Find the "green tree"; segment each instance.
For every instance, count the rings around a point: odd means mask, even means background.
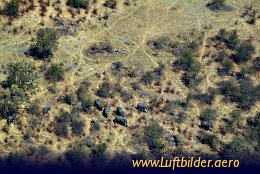
[[[12,0],[8,2],[6,2],[6,3],[3,10],[3,14],[7,15],[8,16],[18,16],[19,14],[20,7],[19,4],[19,0]]]
[[[252,55],[255,50],[255,48],[252,44],[252,43],[248,41],[244,41],[236,48],[236,52],[234,56],[234,61],[237,63],[243,63],[251,59],[252,59]]]
[[[55,30],[51,28],[40,28],[37,33],[36,44],[35,44],[30,47],[29,53],[33,56],[42,59],[47,59],[52,55],[54,50],[57,48],[58,42],[59,37],[56,31],[57,30]]]
[[[70,6],[74,7],[75,8],[79,8],[88,9],[89,5],[89,0],[67,0],[67,5]]]
[[[92,154],[94,158],[99,158],[99,159],[104,157],[104,155],[108,147],[109,146],[105,143],[100,143],[102,144],[98,144],[92,151]]]
[[[10,63],[8,66],[8,74],[7,81],[6,81],[8,86],[11,87],[12,85],[16,85],[20,88],[24,89],[25,90],[30,89],[35,87],[36,74],[35,73],[34,68],[30,63],[26,62],[18,62],[14,63]]]
[[[45,74],[45,78],[53,82],[55,82],[60,81],[64,79],[64,70],[60,64],[52,64],[48,69],[46,73]]]

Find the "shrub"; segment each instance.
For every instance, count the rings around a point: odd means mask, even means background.
[[[94,158],[99,158],[97,159],[103,158],[106,151],[108,147],[109,146],[105,143],[100,143],[102,144],[98,144],[92,151],[92,154]]]
[[[87,154],[85,150],[83,145],[77,142],[76,142],[71,149],[70,149],[65,152],[65,156],[68,161],[73,165],[78,165],[82,164],[85,159],[86,161],[87,155]]]
[[[81,120],[73,120],[72,123],[72,133],[77,136],[82,134],[84,131],[85,123]]]
[[[232,30],[229,34],[228,38],[227,39],[227,44],[228,48],[233,49],[235,49],[239,43],[239,41],[238,37],[237,30]]]
[[[199,72],[200,68],[200,63],[194,59],[193,51],[190,49],[186,48],[182,50],[181,57],[175,62],[175,66],[180,69],[184,71],[194,72],[195,73]]]
[[[205,109],[201,112],[200,117],[199,117],[201,121],[204,121],[211,122],[215,121],[218,116],[217,113],[218,112],[214,109],[208,108],[206,109]]]
[[[45,78],[53,82],[55,82],[60,81],[64,79],[64,71],[61,65],[57,64],[52,64],[48,69],[46,73],[45,74]]]
[[[225,97],[225,98],[227,101],[236,102],[240,108],[246,110],[251,108],[255,103],[255,102],[260,100],[260,86],[254,86],[251,80],[244,78],[246,79],[241,80],[239,86],[234,83],[235,82],[229,81],[223,82],[220,84],[221,86],[220,88],[221,92]]]
[[[151,124],[145,127],[145,133],[144,138],[146,142],[147,143],[150,150],[157,152],[159,152],[163,150],[165,146],[162,141],[163,132],[163,128],[156,122],[152,122]]]
[[[255,50],[255,48],[252,44],[252,43],[248,41],[244,41],[236,48],[236,52],[234,56],[233,55],[233,60],[237,63],[243,63],[251,59],[252,59],[252,55]]]
[[[224,146],[221,152],[220,153],[221,157],[225,159],[232,159],[247,160],[253,157],[253,150],[251,146],[250,148],[250,144],[248,144],[244,139],[238,138],[236,138],[228,144],[224,145]]]
[[[64,138],[68,137],[68,124],[66,123],[60,122],[56,122],[55,127],[55,131],[56,135],[63,137],[66,137]]]
[[[67,0],[67,5],[70,6],[74,7],[75,8],[79,8],[88,9],[89,5],[89,0]]]
[[[160,80],[161,76],[164,74],[165,70],[165,65],[160,62],[158,67],[151,71],[148,71],[143,74],[141,80],[145,85],[151,85],[152,82],[156,80]]]
[[[194,99],[196,99],[206,104],[211,105],[214,100],[217,93],[217,89],[213,88],[210,87],[206,93],[201,93],[194,96]]]
[[[19,14],[20,9],[19,0],[12,0],[8,2],[5,4],[3,11],[3,14],[9,16],[18,16]]]
[[[91,131],[93,132],[97,132],[101,129],[100,126],[99,122],[97,121],[91,121],[90,128]]]
[[[225,97],[226,102],[227,101],[231,101],[233,102],[237,100],[237,95],[239,92],[239,86],[232,81],[224,81],[220,83],[220,87],[221,85],[220,89],[221,95],[222,93]]]
[[[114,90],[112,85],[108,82],[105,82],[100,85],[98,90],[97,91],[97,95],[104,98],[108,98],[112,96],[113,96],[113,91],[114,93],[113,89]]]
[[[260,70],[260,55],[258,58],[257,56],[253,62],[253,70],[257,72],[259,72]]]
[[[206,144],[210,146],[210,148],[214,149],[212,150],[217,150],[220,146],[220,142],[219,140],[214,134],[203,131],[199,131],[199,135],[197,137],[199,141],[203,144]]]
[[[76,98],[75,94],[66,94],[63,98],[63,100],[66,104],[71,105],[76,103],[77,101],[77,96]]]
[[[31,46],[29,50],[29,54],[34,57],[45,60],[50,58],[51,55],[53,55],[53,51],[57,48],[58,42],[59,37],[57,33],[54,29],[50,28],[43,28],[38,30],[37,35],[36,44],[32,45]]]
[[[87,89],[85,86],[81,85],[78,89],[76,93],[77,95],[78,100],[82,102],[82,107],[83,111],[88,112],[90,111],[94,103],[94,102],[91,96],[88,94]]]
[[[40,108],[39,102],[40,104],[39,100],[37,100],[33,101],[33,102],[29,107],[27,110],[28,113],[32,115],[40,116],[42,113],[41,106]]]
[[[222,67],[223,68],[219,69],[219,73],[224,75],[228,75],[233,68],[233,64],[232,60],[231,60],[228,58],[225,59],[221,62],[222,66]]]
[[[18,87],[19,88],[23,88],[21,89],[27,90],[35,87],[36,74],[35,73],[34,68],[30,63],[24,62],[15,62],[17,63],[12,63],[8,64],[8,75],[6,83],[10,87],[13,85],[17,85]]]
[[[224,6],[225,4],[225,0],[212,0],[212,3],[216,4],[220,6]]]

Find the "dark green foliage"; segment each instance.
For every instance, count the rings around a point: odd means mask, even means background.
[[[42,114],[42,110],[39,104],[40,103],[39,100],[37,100],[33,101],[33,102],[29,107],[27,110],[28,113],[32,115],[39,116]]]
[[[252,59],[252,55],[255,50],[255,48],[252,44],[252,43],[248,41],[245,41],[241,42],[239,46],[236,48],[236,52],[234,56],[233,55],[233,60],[237,63],[243,63],[251,59]]]
[[[203,93],[196,94],[194,97],[194,99],[198,100],[203,103],[210,105],[212,104],[218,91],[217,89],[210,87],[207,92]]]
[[[161,63],[159,63],[159,66],[153,70],[152,71],[148,71],[143,74],[141,80],[145,85],[151,85],[153,81],[158,80],[160,80],[162,75],[164,74],[165,70],[165,65]]]
[[[51,81],[54,82],[60,81],[64,79],[64,71],[61,65],[59,64],[52,64],[48,69],[46,73],[45,72],[45,77],[46,79]]]
[[[74,7],[75,8],[79,8],[88,9],[89,7],[89,0],[67,0],[67,5],[70,6]]]
[[[163,150],[165,146],[163,142],[162,143],[163,132],[163,128],[156,122],[152,122],[151,124],[145,127],[144,139],[147,144],[148,145],[150,150],[155,152],[159,152]]]
[[[206,109],[205,109],[201,112],[200,117],[199,117],[201,121],[205,121],[210,122],[210,123],[215,121],[218,116],[217,111],[214,109],[208,108]]]
[[[220,142],[221,143],[219,139],[213,134],[205,131],[199,131],[199,133],[197,137],[199,141],[203,144],[206,144],[210,146],[213,150],[217,150],[220,146]]]
[[[220,6],[224,6],[225,4],[225,0],[212,0],[212,2]]]
[[[226,102],[227,101],[231,101],[233,102],[237,100],[237,95],[239,92],[239,86],[233,81],[223,81],[222,83],[221,81],[220,87],[221,85],[220,89],[221,95],[222,93],[225,97]]]
[[[231,118],[225,119],[224,118],[224,123],[225,124],[221,125],[220,131],[223,135],[227,135],[225,134],[230,133],[235,134],[237,131],[237,129],[240,125],[242,120],[241,117],[241,111],[239,110],[235,110],[231,112],[230,117]]]
[[[201,64],[194,58],[194,54],[193,50],[188,48],[184,48],[181,52],[181,56],[174,64],[174,66],[178,69],[176,70],[181,70],[185,71],[184,76],[183,74],[182,80],[186,86],[193,86],[198,84],[200,80],[197,77],[201,67]]]
[[[90,111],[94,103],[93,99],[92,98],[88,92],[87,91],[87,87],[86,87],[82,85],[78,88],[78,89],[76,93],[77,95],[78,100],[82,102],[83,111],[88,112]]]
[[[238,34],[237,35],[237,30],[232,30],[229,34],[228,38],[227,39],[227,46],[231,49],[235,49],[236,47],[239,43]]]
[[[105,143],[100,143],[102,144],[98,144],[92,151],[92,154],[94,158],[98,158],[99,159],[104,158],[104,155],[108,147],[109,146]]]
[[[3,10],[2,11],[3,14],[9,16],[18,16],[19,14],[20,9],[19,0],[9,0],[11,1],[7,2],[6,3]]]
[[[215,39],[225,42],[228,48],[233,50],[234,49],[236,48],[239,43],[240,42],[238,37],[237,30],[233,30],[229,32],[228,33],[225,29],[221,29],[218,34],[215,38]]]
[[[20,104],[24,101],[28,99],[28,94],[27,96],[25,92],[24,94],[24,91],[16,87],[12,87],[5,90],[0,90],[0,116],[6,118],[7,118],[10,116],[16,115],[18,109]]]
[[[114,92],[113,86],[108,82],[103,82],[99,87],[99,89],[97,91],[97,95],[104,98],[108,98],[113,96],[113,92]]]
[[[71,95],[65,95],[63,99],[65,103],[70,104],[68,105],[72,105],[73,102],[71,101],[73,100]]]
[[[252,118],[248,119],[247,122],[247,123],[249,126],[248,136],[247,136],[249,140],[257,142],[258,145],[260,145],[260,111],[259,114],[258,112],[254,118]]]
[[[216,60],[218,62],[222,65],[222,68],[219,69],[219,74],[222,75],[228,75],[233,68],[233,61],[228,57],[228,53],[224,50],[222,51],[217,55]]]
[[[55,129],[55,133],[59,136],[64,137],[68,137],[68,132],[69,128],[68,127],[69,123],[71,120],[71,115],[66,111],[62,110],[61,109],[60,114],[57,118],[56,116]]]
[[[35,87],[36,74],[35,73],[34,68],[30,63],[24,62],[18,62],[16,63],[12,63],[8,64],[8,75],[7,80],[6,82],[8,87],[10,87],[13,85],[19,86],[17,87],[26,90],[31,89]]]
[[[241,80],[239,85],[238,85],[231,81],[226,81],[221,83],[220,86],[221,93],[225,96],[225,100],[227,101],[236,102],[241,109],[247,110],[251,108],[255,103],[255,102],[260,100],[260,86],[254,86],[252,82],[248,79],[244,79],[242,80]]]
[[[76,142],[71,149],[70,149],[65,152],[65,156],[66,158],[72,165],[77,166],[81,165],[87,158],[87,155],[83,145],[77,142]]]
[[[220,153],[221,157],[225,159],[232,159],[247,160],[253,157],[253,149],[250,144],[243,139],[241,138],[236,138],[228,144],[225,145]]]
[[[253,62],[253,71],[258,72],[260,71],[260,55],[258,58],[257,56]]]
[[[73,120],[72,123],[71,127],[72,125],[72,133],[77,136],[81,135],[84,131],[85,123],[81,120]]]
[[[187,48],[186,48],[182,50],[182,53],[180,58],[175,62],[175,66],[181,70],[195,73],[198,73],[200,69],[200,63],[194,59],[194,54],[192,50]]]
[[[57,31],[51,28],[42,28],[38,30],[37,35],[36,44],[32,45],[29,50],[29,52],[28,54],[32,56],[41,59],[45,59],[43,60],[49,59],[52,54],[53,56],[53,51],[57,48],[58,42],[59,37]]]
[[[68,124],[66,123],[60,122],[56,122],[55,127],[55,131],[56,135],[60,136],[61,137],[66,137],[64,138],[68,137]]]

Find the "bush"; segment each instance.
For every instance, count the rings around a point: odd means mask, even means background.
[[[72,123],[72,133],[77,136],[82,134],[84,131],[85,123],[81,120],[73,120]]]
[[[41,106],[40,108],[39,102],[40,104],[39,100],[37,100],[33,101],[33,102],[29,107],[27,110],[28,113],[32,115],[40,116],[42,113]]]
[[[8,87],[10,87],[13,85],[19,86],[17,87],[22,89],[27,90],[35,87],[36,75],[34,69],[34,68],[30,63],[24,62],[15,62],[17,63],[12,63],[8,64],[8,73],[7,80],[6,82]]]
[[[49,59],[52,54],[53,56],[53,51],[57,48],[58,42],[59,37],[57,32],[54,29],[50,28],[46,28],[42,29],[39,29],[37,33],[37,35],[36,44],[32,45],[29,50],[29,55],[30,55],[37,58],[47,60],[45,59]]]
[[[228,33],[225,29],[221,29],[216,37],[216,39],[221,41],[225,42],[228,48],[233,50],[234,49],[236,48],[239,43],[240,42],[238,37],[237,30],[233,30],[229,32]]]
[[[175,66],[180,69],[184,71],[189,72],[198,73],[200,70],[200,63],[194,59],[193,51],[190,49],[186,48],[182,50],[181,57],[175,62]]]
[[[250,148],[250,144],[243,139],[239,138],[236,138],[228,144],[224,145],[224,146],[221,152],[220,153],[221,157],[225,159],[230,159],[243,160],[247,160],[253,157],[253,150],[251,146]]]
[[[60,81],[64,79],[64,71],[61,65],[57,64],[52,64],[48,69],[46,73],[45,74],[45,78],[53,82],[55,82]]]
[[[214,100],[217,93],[217,89],[213,88],[210,87],[206,93],[201,93],[194,96],[194,99],[198,100],[206,104],[211,105]]]
[[[64,138],[68,137],[68,124],[66,123],[60,122],[56,122],[55,127],[55,131],[56,135],[63,137],[66,137]]]
[[[255,72],[259,72],[260,70],[260,55],[258,58],[257,56],[253,62],[253,69]]]
[[[218,116],[217,113],[218,112],[214,109],[208,108],[206,109],[205,109],[201,112],[200,117],[199,117],[201,121],[204,121],[211,122],[215,121]]]
[[[5,4],[3,11],[3,14],[9,16],[18,16],[19,14],[20,9],[19,0],[12,0],[8,2]]]
[[[77,95],[78,100],[82,102],[82,107],[83,111],[88,112],[90,111],[94,103],[94,102],[91,96],[88,94],[87,89],[85,86],[81,85],[78,89],[76,93]]]
[[[233,60],[237,63],[243,63],[251,59],[252,59],[252,55],[255,50],[255,48],[252,44],[252,43],[248,41],[244,41],[236,48],[236,52],[234,56],[233,55]]]
[[[106,151],[108,147],[109,146],[105,143],[100,143],[102,144],[98,144],[92,151],[92,154],[94,158],[99,158],[97,159],[103,158]]]
[[[220,89],[222,94],[225,96],[225,100],[237,103],[240,108],[246,110],[250,109],[255,103],[255,102],[260,100],[260,85],[256,86],[255,87],[251,81],[251,80],[244,78],[246,79],[241,80],[239,86],[234,83],[235,82],[229,81],[223,82],[219,85],[221,85]]]
[[[155,152],[159,152],[163,150],[165,146],[162,141],[163,133],[163,128],[156,122],[152,122],[151,124],[145,127],[145,133],[144,138],[146,142],[148,145],[149,149]]]
[[[153,70],[152,71],[148,71],[143,74],[141,80],[145,85],[151,85],[152,82],[156,80],[160,80],[161,76],[164,74],[165,70],[165,65],[160,62],[159,66]]]
[[[68,125],[71,120],[71,115],[66,111],[62,110],[61,109],[60,114],[57,118],[56,116],[55,131],[55,133],[59,136],[64,137],[68,137]]]
[[[108,98],[113,96],[113,91],[114,93],[113,89],[114,90],[112,85],[108,82],[105,82],[100,85],[98,90],[97,91],[97,95],[104,98]]]
[[[203,144],[206,144],[210,146],[210,149],[211,147],[214,151],[215,150],[219,149],[220,145],[220,141],[219,140],[214,134],[203,131],[199,131],[199,135],[197,137],[199,141]]]
[[[100,126],[99,122],[97,121],[91,121],[90,128],[91,131],[93,132],[97,132],[101,129]]]
[[[83,145],[79,143],[75,143],[72,148],[66,151],[65,154],[66,159],[73,165],[80,165],[86,160],[87,156],[87,154],[85,150]]]
[[[75,8],[79,8],[88,9],[89,5],[89,0],[67,0],[67,5],[70,6],[74,7]]]

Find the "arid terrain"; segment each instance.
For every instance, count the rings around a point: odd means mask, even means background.
[[[259,159],[260,134],[259,130],[260,118],[260,53],[260,0],[225,0],[229,10],[212,9],[208,6],[209,0],[117,0],[114,5],[107,5],[105,0],[90,0],[87,8],[75,8],[67,4],[65,0],[33,0],[20,0],[19,14],[13,18],[4,14],[0,14],[0,69],[1,93],[13,89],[4,85],[10,73],[8,64],[18,62],[26,62],[32,65],[36,76],[34,89],[26,91],[27,97],[17,107],[16,117],[9,125],[5,116],[0,116],[0,155],[3,160],[17,156],[43,163],[57,159],[61,164],[79,159],[90,160],[98,156],[109,160],[120,154],[132,156],[160,156],[170,157],[182,154],[204,155],[235,158],[226,154],[233,154],[242,157],[245,153]],[[42,28],[53,28],[59,35],[57,47],[49,60],[40,60],[25,53],[37,39],[37,31]],[[106,119],[94,105],[75,111],[75,107],[81,102],[79,94],[86,95],[89,102],[93,104],[94,100],[98,99],[102,101],[103,109],[108,103],[111,107],[109,115]],[[64,73],[63,77],[55,82],[46,78],[47,69],[53,64],[60,65]],[[122,107],[129,126],[123,126],[114,122],[116,107]],[[248,60],[239,59],[239,52],[242,48],[243,42],[249,43],[255,48],[245,56]],[[221,29],[225,29],[226,34],[237,30],[237,43],[231,46],[230,37],[224,40],[220,35]],[[186,65],[180,61],[186,54],[192,56],[193,63]],[[139,112],[136,107],[140,102],[147,106],[147,112]],[[57,120],[62,114],[70,118],[64,122]],[[224,61],[219,58],[224,49],[227,54]],[[0,103],[8,102],[2,93]],[[0,5],[2,10],[7,0],[1,0]],[[45,113],[46,104],[51,104],[51,109]],[[238,146],[233,147],[231,143],[238,139]],[[29,112],[32,107],[38,108],[40,111]],[[82,131],[75,131],[78,124]],[[196,75],[190,73],[195,67]],[[99,94],[103,84],[105,89]],[[214,117],[209,122],[207,116]],[[75,157],[74,153],[83,154]],[[62,123],[61,128],[55,124]],[[58,128],[65,129],[60,133]],[[201,122],[206,121],[205,125]]]

